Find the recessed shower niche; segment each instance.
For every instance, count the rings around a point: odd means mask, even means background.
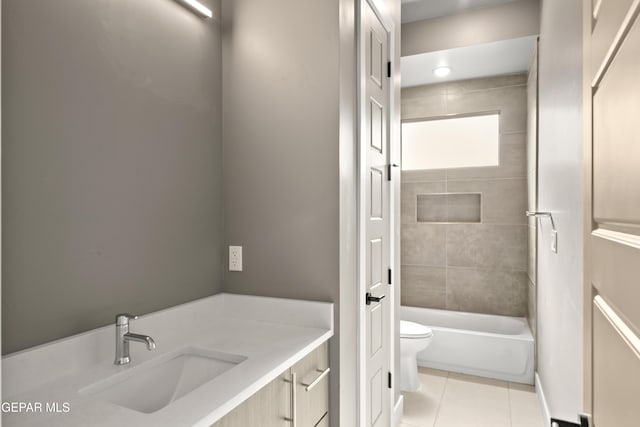
[[[481,223],[481,193],[443,193],[439,194],[417,194],[417,222],[422,223]]]

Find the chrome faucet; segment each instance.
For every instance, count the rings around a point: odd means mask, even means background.
[[[116,355],[114,365],[124,365],[130,363],[129,341],[141,342],[146,344],[148,350],[151,350],[155,349],[155,341],[150,336],[131,333],[129,331],[129,320],[134,320],[139,318],[135,316],[126,313],[116,315]]]

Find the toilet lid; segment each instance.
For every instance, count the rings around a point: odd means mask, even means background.
[[[432,330],[428,327],[417,323],[406,321],[400,320],[400,338],[424,338],[433,336]]]

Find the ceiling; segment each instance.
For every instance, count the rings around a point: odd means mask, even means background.
[[[402,17],[402,23],[410,22],[437,17],[448,15],[460,12],[465,10],[507,3],[516,0],[402,0],[402,7],[401,11]]]
[[[452,81],[524,72],[528,70],[532,58],[537,36],[528,36],[519,38],[440,51],[402,57],[401,64],[402,87],[406,87]],[[433,73],[433,69],[445,65],[453,69],[447,77],[436,77]]]

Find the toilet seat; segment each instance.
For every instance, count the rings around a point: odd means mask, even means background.
[[[400,320],[400,338],[416,339],[423,338],[428,338],[433,336],[432,330],[428,327],[417,323],[406,321]]]

